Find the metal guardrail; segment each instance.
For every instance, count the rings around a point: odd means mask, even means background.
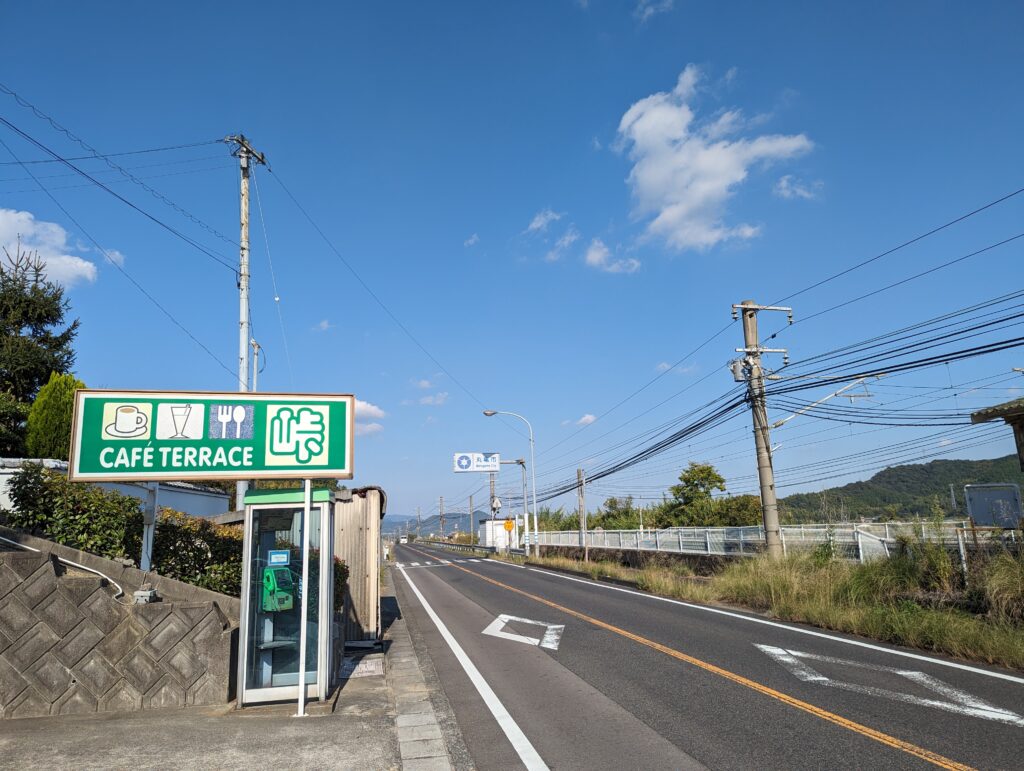
[[[765,540],[763,526],[715,528],[680,527],[657,530],[592,530],[586,532],[586,543],[589,548],[662,552],[711,556],[753,556],[765,550]],[[959,521],[944,523],[939,533],[928,523],[902,522],[826,525],[785,525],[780,528],[784,554],[793,549],[813,548],[823,544],[831,544],[839,555],[861,561],[888,556],[899,536],[910,536],[957,545],[957,533],[966,523]],[[580,531],[541,531],[538,542],[543,546],[582,547]]]
[[[496,547],[491,546],[460,544],[443,541],[439,541],[423,539],[418,539],[413,543],[419,543],[465,553],[481,552],[488,553],[495,553],[499,551]],[[512,548],[508,553],[519,555],[525,555],[525,549]],[[499,550],[503,552],[506,550]]]

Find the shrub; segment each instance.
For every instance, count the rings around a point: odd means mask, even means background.
[[[68,374],[51,373],[48,383],[41,388],[29,410],[27,422],[26,449],[29,455],[36,458],[68,459],[75,389],[85,388],[85,384]]]

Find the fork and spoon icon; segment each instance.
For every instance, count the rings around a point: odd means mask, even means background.
[[[229,423],[234,422],[236,426],[235,431],[235,438],[241,438],[242,423],[246,420],[246,408],[241,405],[237,405],[232,408],[230,405],[218,405],[216,415],[217,421],[221,423],[221,439],[227,439],[227,432]]]

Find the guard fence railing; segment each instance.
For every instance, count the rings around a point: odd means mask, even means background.
[[[912,537],[945,543],[955,548],[958,542],[957,533],[967,524],[963,521],[947,522],[939,526],[925,522],[904,522],[785,525],[780,528],[784,553],[815,548],[828,543],[836,555],[860,561],[889,556],[900,537]],[[586,534],[586,545],[592,549],[626,550],[730,557],[753,556],[765,550],[764,528],[760,526],[742,527],[676,527],[657,530],[589,530]],[[540,546],[583,547],[580,531],[540,531],[539,539]]]

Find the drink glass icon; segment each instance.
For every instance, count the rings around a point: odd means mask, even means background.
[[[186,404],[182,405],[171,405],[170,411],[175,431],[175,434],[170,437],[172,439],[186,439],[191,438],[184,434],[192,408],[192,404]]]

